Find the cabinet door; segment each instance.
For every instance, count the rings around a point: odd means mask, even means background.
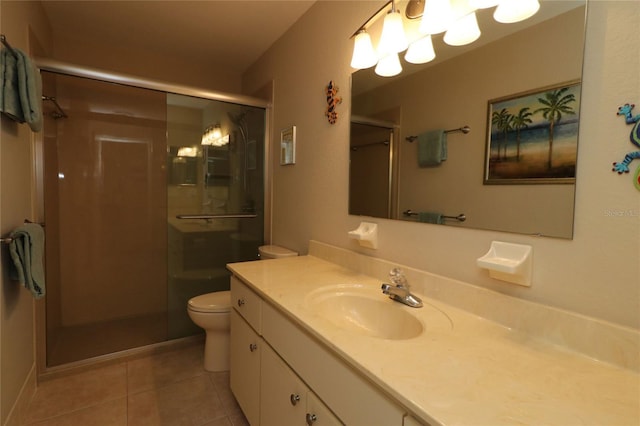
[[[230,313],[231,328],[230,349],[230,383],[231,389],[249,423],[255,426],[259,425],[260,389],[260,353],[264,344],[262,340],[233,308]]]
[[[265,344],[261,352],[261,387],[260,426],[301,426],[305,425],[307,387],[272,349],[269,345]]]
[[[338,419],[318,398],[315,394],[310,391],[307,394],[307,411],[305,415],[306,424],[310,426],[339,426],[344,424],[338,420]]]

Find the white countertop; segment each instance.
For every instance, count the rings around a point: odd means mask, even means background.
[[[416,416],[433,424],[452,425],[599,425],[603,426],[640,425],[640,375],[632,371],[594,360],[484,319],[439,301],[426,298],[417,292],[426,304],[423,308],[410,308],[391,300],[380,291],[380,281],[312,256],[230,264],[229,269],[269,302],[281,310],[403,405]],[[425,331],[418,337],[405,340],[390,340],[367,336],[338,327],[312,310],[307,303],[308,294],[324,285],[360,284],[384,300],[416,316],[423,324]]]

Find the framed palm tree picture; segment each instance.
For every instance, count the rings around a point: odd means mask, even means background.
[[[488,101],[487,137],[484,180],[485,184],[575,183],[579,119],[581,81],[573,81],[554,86],[547,87]]]

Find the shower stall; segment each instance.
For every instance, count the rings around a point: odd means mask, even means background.
[[[202,330],[191,323],[186,310],[189,297],[230,288],[226,263],[256,259],[258,246],[264,242],[266,122],[267,102],[251,98],[227,96],[122,77],[114,77],[75,68],[42,65],[43,92],[65,112],[62,116],[52,103],[44,103],[45,120],[42,144],[44,217],[46,224],[46,275],[47,295],[44,309],[39,309],[39,344],[46,340],[45,362],[39,362],[39,370],[116,356],[131,350],[200,334]]]

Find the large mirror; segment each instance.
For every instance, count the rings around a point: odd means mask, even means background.
[[[350,214],[571,239],[573,231],[576,156],[586,10],[586,1],[542,1],[540,11],[528,20],[514,24],[497,24],[492,17],[494,8],[477,10],[482,37],[471,45],[455,47],[444,44],[442,34],[433,37],[437,58],[428,64],[416,65],[402,62],[403,72],[395,77],[378,77],[372,68],[357,71],[352,76],[352,112],[350,158]],[[538,174],[526,171],[535,149],[546,164],[554,164],[554,172]],[[566,101],[560,120],[549,126],[549,97]],[[518,170],[507,179],[486,178],[497,167]],[[436,135],[440,144],[435,163],[424,163],[433,157],[434,151],[422,142]],[[571,164],[558,172],[560,163],[565,160]]]

